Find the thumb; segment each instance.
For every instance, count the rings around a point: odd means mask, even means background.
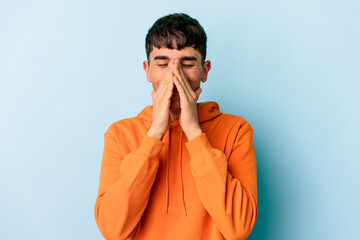
[[[196,96],[196,100],[198,100],[199,97],[202,91],[202,90],[200,87],[196,89],[195,92]]]
[[[155,91],[152,91],[151,94],[152,98],[155,93]]]

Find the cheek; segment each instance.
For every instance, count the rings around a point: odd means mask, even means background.
[[[184,69],[184,72],[187,77],[189,81],[191,86],[197,86],[200,81],[201,77],[201,75],[200,71],[196,70],[190,70]]]
[[[155,70],[151,71],[151,75],[152,83],[154,90],[157,90],[164,75],[166,71],[166,69],[162,70],[163,69],[153,69]]]

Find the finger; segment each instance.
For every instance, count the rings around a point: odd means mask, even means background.
[[[166,70],[166,72],[165,72],[159,85],[159,87],[163,87],[165,85],[169,83],[169,81],[171,82],[170,78],[173,73],[173,68],[172,70],[173,63],[174,62],[170,61]]]
[[[174,83],[177,88],[177,89],[179,93],[180,99],[188,101],[189,100],[188,96],[185,91],[179,80],[177,76],[174,76]]]
[[[159,96],[160,97],[163,99],[169,100],[170,99],[172,94],[173,94],[174,83],[173,82],[173,75],[172,73],[168,75],[162,88],[160,89]]]
[[[159,89],[158,87],[157,92],[156,96],[157,96],[160,98],[170,98],[171,94],[172,96],[173,89],[173,85],[172,74],[171,63],[169,67],[163,77],[160,84],[159,85]]]
[[[178,61],[176,61],[174,67],[173,66],[174,73],[176,76],[179,82],[184,90],[184,91],[186,95],[190,95],[189,87],[186,85],[189,85],[188,79],[184,73],[182,75],[180,71],[182,71],[183,72],[180,66]]]
[[[173,84],[171,83],[172,84],[167,84],[158,91],[158,97],[165,100],[168,99],[170,99],[173,92]]]
[[[164,85],[164,88],[166,93],[171,95],[172,94],[174,85],[173,80],[173,75],[174,75],[171,68],[170,67],[169,75],[167,77],[166,81]]]
[[[194,91],[191,86],[189,81],[182,67],[181,66],[180,62],[178,65],[178,71],[180,75],[182,80],[182,84],[185,90],[189,96],[194,96]]]
[[[159,89],[165,86],[165,84],[166,84],[171,72],[171,70],[169,67],[166,72],[165,72],[159,85]]]
[[[165,92],[167,88],[170,75],[170,71],[166,71],[163,76],[160,82],[158,88],[154,91],[156,91],[156,95],[160,95],[165,89]]]
[[[173,84],[173,79],[172,75],[169,79],[169,81],[166,87],[166,89],[164,89],[165,95],[168,98],[170,98],[173,93],[173,89],[174,83]]]
[[[173,79],[172,79],[174,74],[173,71],[172,67],[173,63],[174,62],[170,61],[168,67],[168,75],[165,77],[167,77],[165,81],[165,84],[168,91],[171,87],[172,90],[173,86]]]
[[[185,86],[187,91],[190,95],[191,96],[192,96],[194,91],[191,86],[189,81],[185,73],[179,64],[179,70],[180,74],[184,80],[183,83],[184,81],[184,86]]]
[[[196,98],[196,102],[198,100],[200,95],[202,91],[203,90],[199,87],[200,88],[195,89]]]

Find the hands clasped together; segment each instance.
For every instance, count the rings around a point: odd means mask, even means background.
[[[200,87],[194,90],[192,88],[183,70],[180,65],[179,60],[171,60],[168,65],[167,70],[163,77],[157,90],[151,92],[153,103],[153,110],[152,123],[147,133],[147,136],[153,137],[161,141],[170,124],[170,107],[176,108],[176,103],[174,102],[172,107],[172,97],[176,98],[177,92],[180,98],[180,109],[179,122],[184,132],[187,137],[188,141],[200,135],[202,132],[198,119],[197,110],[197,101],[202,90]]]

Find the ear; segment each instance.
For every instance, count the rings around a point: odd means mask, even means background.
[[[207,79],[207,75],[211,68],[211,63],[208,59],[206,62],[205,60],[203,67],[203,71],[201,79],[202,82],[205,83]]]
[[[144,71],[146,72],[147,81],[150,82],[152,82],[150,74],[149,65],[150,63],[146,61],[144,61],[143,64]]]

